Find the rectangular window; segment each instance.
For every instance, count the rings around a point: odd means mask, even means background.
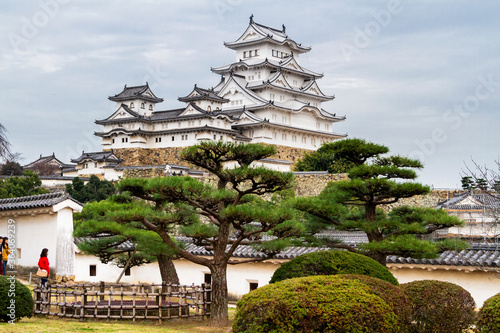
[[[98,163],[96,161],[94,164],[95,169],[96,168],[98,167]]]
[[[114,144],[115,143],[115,139],[112,139],[112,143]]]
[[[21,248],[16,248],[16,259],[21,259]]]
[[[245,50],[243,53],[243,57],[246,58],[247,58],[247,53]]]
[[[205,273],[204,276],[204,283],[209,284],[213,283],[212,282],[212,277],[210,273]]]
[[[249,282],[249,290],[252,291],[258,288],[258,282]]]
[[[92,276],[96,276],[96,265],[90,265],[89,268],[89,275]]]
[[[171,141],[175,141],[175,137],[173,135],[171,138]]]
[[[130,267],[127,267],[125,270],[124,275],[126,276],[130,276]]]

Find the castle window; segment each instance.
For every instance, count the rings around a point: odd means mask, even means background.
[[[175,136],[172,136],[171,139],[171,141],[175,141]]]
[[[254,51],[249,51],[249,57],[252,57],[252,52]]]
[[[145,109],[145,103],[141,103],[141,109]]]
[[[220,138],[220,141],[223,141],[223,136],[221,134]]]
[[[249,282],[249,291],[252,291],[258,288],[258,282]]]
[[[151,103],[149,106],[149,110],[152,111],[153,111],[153,106]]]
[[[243,53],[243,57],[246,58],[247,58],[247,53],[245,50]]]
[[[96,276],[96,265],[89,265],[89,276]]]
[[[255,50],[254,52],[255,56],[258,56],[258,50]]]
[[[130,103],[130,108],[133,109],[135,107],[133,102]]]
[[[115,143],[115,139],[113,137],[112,141],[113,145]]]
[[[161,137],[156,137],[155,140],[156,144],[157,143],[161,142]]]
[[[213,137],[213,140],[216,140],[216,135],[214,133]]]
[[[128,138],[122,138],[122,143],[127,143],[128,142]]]
[[[96,168],[98,167],[98,163],[96,161],[94,164],[95,169]]]

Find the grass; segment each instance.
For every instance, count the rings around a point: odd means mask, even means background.
[[[42,333],[56,332],[60,333],[65,332],[98,332],[102,333],[121,332],[147,333],[164,332],[168,333],[172,332],[191,333],[195,332],[210,333],[222,333],[231,332],[230,326],[220,328],[216,328],[208,326],[208,320],[178,320],[164,321],[161,325],[156,321],[111,321],[109,322],[102,320],[95,321],[91,320],[81,322],[75,319],[63,319],[51,317],[40,317],[24,318],[20,321],[13,324],[4,323],[0,324],[0,332],[25,332]],[[234,308],[229,308],[229,316],[232,321],[236,312]]]

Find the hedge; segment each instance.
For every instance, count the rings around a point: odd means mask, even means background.
[[[312,276],[286,280],[261,287],[244,296],[237,304],[238,308],[233,325],[233,332],[240,332],[264,333],[273,332],[360,332],[389,333],[397,332],[399,328],[398,319],[392,308],[380,297],[372,293],[370,287],[354,279],[340,279],[330,276]]]
[[[408,331],[409,333],[416,332],[448,333],[461,332],[465,329],[469,328],[475,321],[475,301],[467,290],[453,283],[433,280],[421,280],[400,285],[400,287],[410,300],[412,307],[411,317],[414,323]]]
[[[479,332],[490,333],[496,333],[500,332],[500,292],[487,300],[485,302],[480,310],[479,314],[479,318],[477,322],[477,327]]]
[[[13,277],[7,276],[0,276],[0,320],[12,322],[18,320],[22,317],[29,317],[33,314],[34,302],[30,290],[23,284]]]
[[[323,251],[310,253],[299,256],[281,265],[275,272],[270,281],[272,283],[292,278],[316,275],[325,275],[348,274],[365,275],[381,279],[398,286],[398,280],[390,273],[388,269],[376,261],[366,256],[346,251],[336,250],[332,251]]]

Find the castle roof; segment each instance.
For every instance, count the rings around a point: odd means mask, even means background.
[[[156,103],[164,101],[162,100],[164,99],[156,97],[147,84],[145,85],[129,87],[125,86],[122,92],[113,96],[107,97],[112,101],[118,102],[123,101],[127,101],[136,99],[140,99]]]
[[[223,98],[219,96],[212,90],[204,89],[200,88],[195,85],[194,88],[191,93],[184,97],[179,97],[178,100],[183,102],[187,102],[199,100],[210,100],[223,103],[229,102],[231,100]]]
[[[87,153],[83,152],[81,156],[75,159],[71,159],[71,162],[76,163],[80,163],[87,160],[97,162],[114,162],[119,163],[123,161],[124,160],[119,159],[113,152],[114,151],[104,151],[102,152],[91,152]]]
[[[51,193],[31,196],[17,197],[16,198],[0,199],[0,211],[17,210],[26,209],[47,207],[51,207],[65,200],[69,199],[73,201],[79,205],[83,206],[81,203],[74,199],[68,194],[65,192],[55,192]]]
[[[246,46],[255,45],[253,44],[270,43],[280,45],[284,45],[290,48],[293,52],[302,53],[310,51],[311,47],[304,47],[300,44],[289,38],[286,32],[285,26],[283,25],[281,30],[273,28],[257,23],[253,21],[253,16],[252,14],[249,25],[245,31],[236,41],[223,43],[225,46],[231,49],[237,49]]]
[[[466,211],[475,210],[498,210],[500,207],[500,197],[498,194],[482,193],[473,193],[473,191],[468,191],[461,194],[456,195],[452,198],[443,202],[438,203],[437,208],[448,210],[468,210]]]
[[[212,72],[219,74],[226,74],[233,70],[240,68],[251,69],[257,67],[262,67],[264,66],[279,70],[290,72],[297,74],[302,75],[309,77],[314,77],[319,78],[323,77],[323,74],[317,73],[310,70],[306,69],[299,65],[294,56],[292,55],[287,57],[280,61],[275,60],[266,58],[266,59],[262,61],[258,58],[251,58],[247,60],[241,60],[238,62],[223,66],[214,68],[211,68]],[[253,59],[258,60],[253,62]]]
[[[44,164],[51,164],[61,166],[65,165],[64,164],[63,162],[56,158],[54,152],[52,155],[44,156],[40,155],[39,159],[36,160],[24,166],[24,168],[28,168],[27,169]]]

